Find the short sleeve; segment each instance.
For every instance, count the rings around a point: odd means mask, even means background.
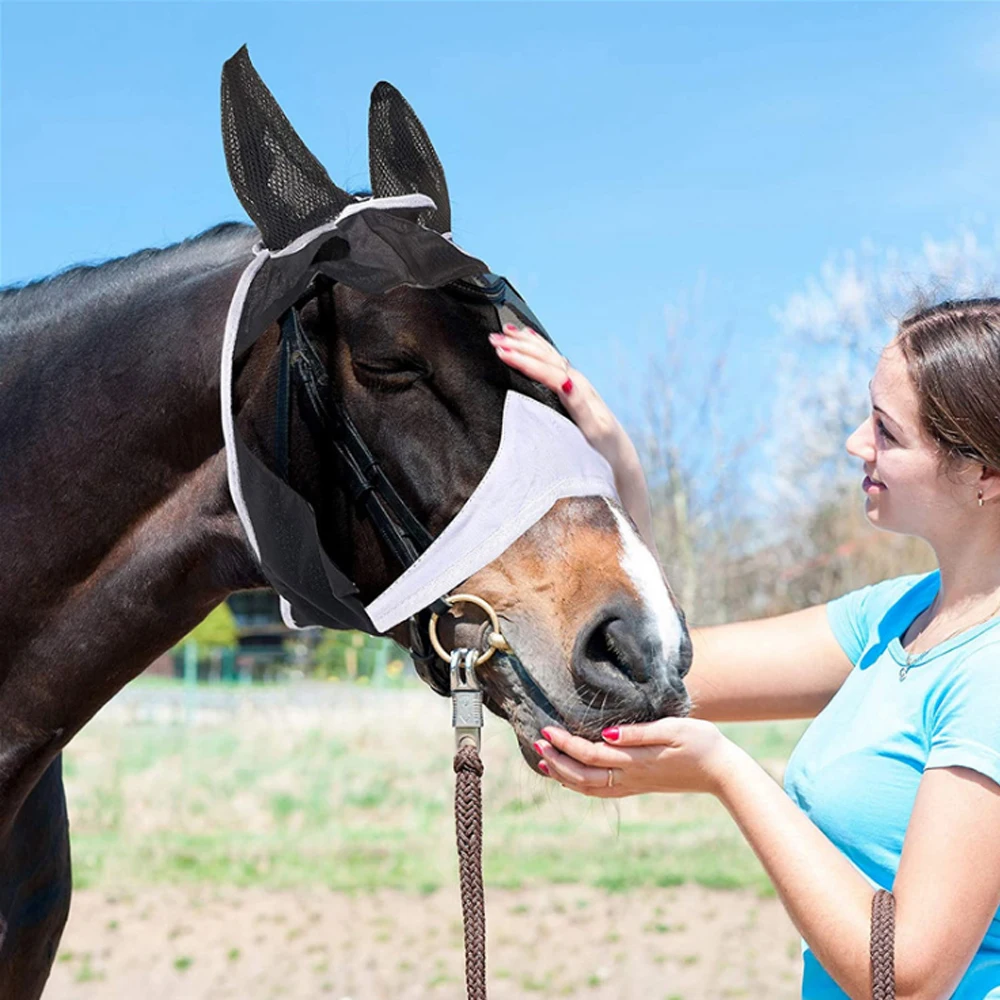
[[[901,606],[901,602],[911,594],[926,593],[938,586],[938,571],[924,574],[912,574],[891,578],[850,592],[827,603],[827,617],[834,635],[843,650],[853,664],[857,665],[868,644],[873,629],[885,616]]]
[[[870,632],[870,620],[867,607],[874,585],[870,585],[850,592],[827,603],[826,607],[828,620],[835,637],[852,664],[857,664],[866,646]]]
[[[977,649],[949,671],[945,682],[929,706],[929,750],[924,769],[959,765],[974,769],[1000,784],[1000,663],[1000,643],[991,643]]]

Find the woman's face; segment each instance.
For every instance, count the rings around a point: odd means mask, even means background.
[[[848,453],[864,461],[865,513],[871,523],[882,529],[916,536],[930,540],[940,535],[942,526],[953,526],[976,505],[976,477],[979,467],[970,462],[948,475],[942,466],[939,448],[923,429],[919,417],[919,400],[909,375],[902,351],[894,339],[883,351],[870,384],[871,414],[846,440]]]

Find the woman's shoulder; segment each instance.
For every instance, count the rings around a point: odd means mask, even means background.
[[[936,569],[928,572],[903,575],[886,579],[873,585],[869,601],[873,607],[880,607],[885,614],[896,606],[904,603],[909,604],[910,600],[922,603],[933,599],[940,586],[940,571]]]
[[[898,615],[902,618],[915,616],[917,605],[924,606],[930,603],[939,585],[939,572],[935,570],[929,573],[911,574],[894,577],[856,589],[830,601],[826,605],[828,622],[836,638],[851,662],[857,663],[875,628],[889,616]]]
[[[849,592],[829,603],[843,605],[845,610],[851,610],[855,616],[862,616],[869,620],[879,620],[896,608],[914,601],[922,601],[935,593],[940,585],[940,572],[936,569],[928,572],[902,575],[886,579]]]

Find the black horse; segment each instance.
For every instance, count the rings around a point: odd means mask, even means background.
[[[231,502],[220,418],[220,351],[227,306],[259,235],[253,227],[229,222],[171,247],[72,270],[0,294],[0,722],[0,998],[35,1000],[43,990],[70,904],[70,855],[60,752],[107,700],[235,590],[267,587]],[[554,719],[587,736],[614,722],[686,713],[689,707],[682,680],[691,660],[687,633],[656,562],[621,507],[602,498],[562,499],[505,553],[462,585],[494,604],[515,653],[495,655],[483,679],[487,706],[511,722],[529,763],[540,726]],[[510,387],[557,408],[558,398],[496,359],[481,312],[466,309],[446,291],[404,287],[372,297],[338,284],[325,288],[302,312],[304,330],[324,349],[331,386],[407,503],[435,535],[456,514],[482,476],[498,445],[503,397]],[[339,486],[324,443],[296,416],[290,430],[290,479],[316,509],[325,547],[370,601],[402,571],[370,523]],[[279,333],[276,325],[253,346],[234,383],[237,421],[262,456],[271,455],[273,419],[261,390],[276,378]],[[470,606],[463,618],[442,617],[440,638],[448,646],[479,642],[482,618]],[[435,175],[438,222],[448,216],[444,178],[428,141],[418,176]],[[328,181],[332,206],[357,200]],[[405,646],[410,640],[403,624],[389,633]]]

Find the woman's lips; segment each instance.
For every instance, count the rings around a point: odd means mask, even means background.
[[[882,492],[886,490],[885,485],[872,479],[871,477],[866,475],[863,481],[862,488],[866,494],[873,494]]]

